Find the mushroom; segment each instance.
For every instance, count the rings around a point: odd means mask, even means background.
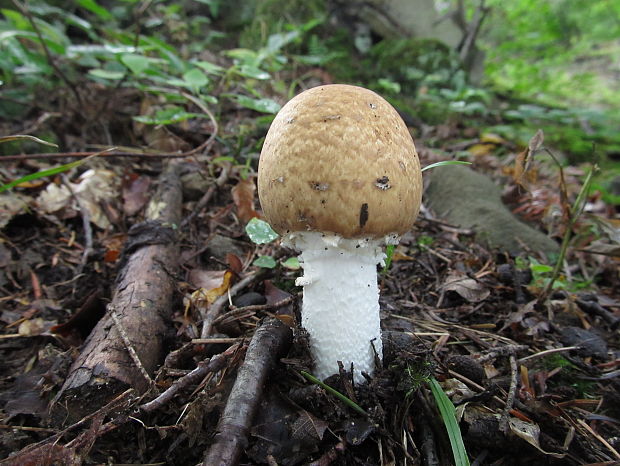
[[[317,377],[324,379],[338,371],[338,360],[348,369],[353,364],[355,382],[363,382],[362,371],[372,375],[375,367],[375,355],[382,357],[377,266],[385,260],[384,244],[396,244],[400,236],[410,229],[419,211],[422,187],[420,164],[411,135],[397,111],[384,99],[370,90],[350,85],[335,84],[311,88],[292,98],[277,114],[266,136],[260,157],[258,172],[258,192],[264,215],[275,231],[283,235],[283,243],[302,251],[299,259],[305,274],[295,282],[303,287],[302,326],[307,331]]]

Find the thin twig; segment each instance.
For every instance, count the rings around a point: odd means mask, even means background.
[[[465,383],[465,384],[478,390],[481,392],[485,392],[487,389],[479,384],[462,375],[459,373],[452,370],[448,370],[448,373],[457,379]],[[505,406],[507,402],[496,395],[493,395],[493,399],[501,404]]]
[[[228,344],[235,343],[244,339],[245,338],[239,337],[213,337],[209,338],[204,339],[200,338],[195,338],[191,340],[191,344],[205,345],[206,344]]]
[[[212,145],[219,131],[219,126],[216,119],[212,113],[204,104],[201,100],[190,94],[183,92],[182,91],[181,95],[192,102],[197,106],[208,116],[213,126],[210,137],[206,141],[195,149],[189,152],[189,154],[194,154],[202,150],[208,151]]]
[[[518,369],[516,357],[512,354],[509,358],[510,362],[511,374],[509,391],[507,397],[506,402],[500,421],[499,428],[501,432],[508,433],[508,425],[510,413],[514,404],[516,394],[516,390],[518,381]]]
[[[129,355],[134,363],[136,367],[147,383],[152,388],[155,384],[144,367],[137,354],[131,342],[119,317],[118,317],[116,309],[110,305],[111,309],[111,316],[125,346],[127,350]]]
[[[575,350],[579,348],[578,346],[570,346],[568,347],[554,348],[537,353],[521,358],[516,362],[520,365],[527,361],[531,361],[533,359],[547,356],[551,354],[570,351]]]
[[[83,425],[102,413],[108,413],[124,402],[130,395],[134,393],[134,389],[130,388],[117,396],[104,406],[92,413],[84,417],[80,420],[55,434],[39,442],[27,446],[15,455],[13,458],[17,458],[17,455],[22,455],[42,446],[53,442],[55,443],[67,433]]]
[[[178,392],[188,386],[196,383],[203,379],[209,373],[216,372],[224,368],[231,356],[235,354],[240,349],[240,344],[235,344],[229,348],[224,352],[214,356],[207,361],[203,361],[199,362],[196,368],[186,375],[178,379],[166,390],[156,398],[151,401],[140,406],[141,410],[145,412],[150,412],[154,411],[170,401]]]
[[[251,305],[238,308],[234,306],[230,306],[230,311],[217,317],[213,322],[213,325],[216,325],[227,319],[238,318],[241,316],[245,317],[247,313],[251,314],[262,311],[272,311],[286,306],[292,303],[297,297],[296,295],[292,295],[273,304]]]
[[[292,341],[292,330],[278,319],[267,318],[255,332],[249,345],[244,362],[238,371],[236,379],[219,422],[213,444],[205,456],[203,464],[207,466],[218,465],[229,465],[238,464],[241,455],[248,441],[248,437],[255,413],[262,399],[262,395],[272,368],[276,363],[281,355],[286,353]]]
[[[521,351],[529,350],[529,346],[525,345],[509,345],[500,347],[493,348],[480,357],[475,359],[477,363],[483,363],[487,361],[491,360],[499,356],[504,356],[510,354],[515,354]]]
[[[234,297],[238,293],[264,276],[265,270],[261,269],[247,276],[230,288],[228,292],[216,299],[213,303],[206,311],[202,313],[203,321],[203,325],[200,338],[207,338],[211,333],[215,320],[219,315],[224,306],[228,303],[229,297]]]
[[[566,256],[572,235],[572,229],[580,216],[585,205],[585,201],[589,190],[593,175],[599,168],[595,165],[589,171],[572,208],[566,207],[567,213],[564,213],[567,217],[566,231],[564,233],[559,254],[551,275],[544,289],[536,301],[540,305],[545,301],[551,292],[554,284],[557,279],[564,264],[564,260]],[[566,189],[563,171],[561,166],[551,151],[546,148],[546,152],[551,156],[558,166],[560,171],[561,183],[560,189],[564,205],[568,206],[568,200],[563,198],[568,195],[565,193]]]
[[[168,153],[144,152],[110,151],[112,152],[101,153],[101,151],[83,151],[81,152],[51,153],[19,154],[20,155],[8,155],[0,157],[0,162],[28,160],[33,159],[45,159],[68,158],[84,158],[99,154],[99,157],[107,157],[143,158],[147,159],[152,158],[180,158],[187,157],[188,153]]]
[[[620,460],[620,453],[605,439],[593,430],[586,422],[581,419],[578,419],[577,422],[607,448],[608,448],[618,460]]]

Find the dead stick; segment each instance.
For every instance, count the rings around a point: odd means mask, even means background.
[[[229,297],[233,297],[248,286],[261,278],[264,274],[264,269],[260,269],[259,271],[247,276],[230,288],[227,294],[225,294],[216,299],[203,315],[203,325],[200,338],[207,338],[210,334],[215,320],[219,315],[221,311],[228,301]]]
[[[247,437],[268,376],[280,355],[285,353],[292,341],[292,334],[291,329],[278,319],[267,317],[256,331],[249,345],[245,360],[239,371],[225,408],[218,425],[215,441],[205,456],[204,466],[225,466],[238,464],[244,448],[247,444]]]
[[[197,383],[205,377],[208,373],[218,371],[223,369],[230,358],[238,350],[241,345],[237,344],[232,346],[223,353],[214,356],[208,361],[203,361],[199,362],[197,367],[189,373],[178,379],[165,391],[156,398],[140,406],[144,412],[151,412],[161,407],[167,403],[181,390],[191,384]]]
[[[89,336],[80,354],[72,366],[69,375],[54,401],[52,410],[53,418],[60,421],[67,416],[72,420],[78,419],[99,407],[130,386],[143,393],[150,386],[143,374],[152,374],[163,358],[163,339],[170,326],[169,320],[173,307],[172,297],[175,289],[178,255],[177,228],[181,215],[181,186],[178,163],[171,162],[160,178],[157,190],[147,208],[146,221],[132,227],[123,255],[111,303],[105,316],[98,323]],[[119,325],[115,325],[111,312],[115,312]],[[135,350],[135,359],[130,357],[128,348]],[[119,328],[125,329],[126,339],[122,338]],[[135,370],[138,363],[144,369]]]
[[[246,316],[247,313],[253,314],[258,311],[270,311],[279,309],[279,308],[287,306],[297,299],[297,295],[292,295],[273,304],[251,305],[240,307],[231,306],[230,311],[214,319],[213,325],[216,325],[227,319],[240,318],[239,316]]]
[[[510,360],[511,376],[510,385],[505,407],[502,414],[499,427],[502,432],[508,433],[508,428],[510,413],[513,407],[515,400],[517,386],[518,380],[518,370],[516,357],[514,355],[510,355],[509,360]]]
[[[16,462],[13,464],[27,464],[23,461],[19,460],[27,455],[30,455],[37,450],[48,449],[50,443],[56,444],[67,433],[83,425],[89,421],[102,414],[106,414],[113,410],[118,408],[121,404],[127,402],[129,397],[134,393],[134,389],[128,389],[109,402],[98,410],[90,414],[59,432],[43,440],[33,444],[28,445],[11,457],[10,460]],[[6,460],[1,460],[0,464],[4,464]]]
[[[17,155],[8,155],[0,157],[0,162],[15,161],[35,159],[77,158],[84,158],[99,154],[101,154],[97,156],[107,158],[113,157],[134,158],[142,158],[147,159],[156,158],[180,158],[187,157],[187,153],[153,153],[125,152],[117,151],[102,153],[99,151],[84,151],[82,152],[48,153],[21,154]]]

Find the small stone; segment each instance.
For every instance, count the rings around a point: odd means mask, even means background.
[[[448,368],[459,374],[480,385],[482,385],[486,377],[485,374],[484,369],[481,364],[469,356],[463,355],[455,355],[449,357],[446,362]]]
[[[567,327],[562,329],[560,338],[563,343],[568,346],[578,346],[577,354],[584,357],[592,356],[603,360],[607,358],[608,347],[605,341],[600,336],[593,332],[579,327]]]

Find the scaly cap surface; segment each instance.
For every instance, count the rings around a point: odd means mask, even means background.
[[[377,238],[391,234],[401,234],[410,229],[419,211],[422,189],[420,165],[412,138],[401,117],[389,103],[372,91],[356,86],[336,84],[316,87],[301,93],[288,102],[276,116],[267,134],[260,158],[258,176],[259,199],[266,219],[277,232],[284,234],[299,231],[318,231],[334,233],[346,238]]]

